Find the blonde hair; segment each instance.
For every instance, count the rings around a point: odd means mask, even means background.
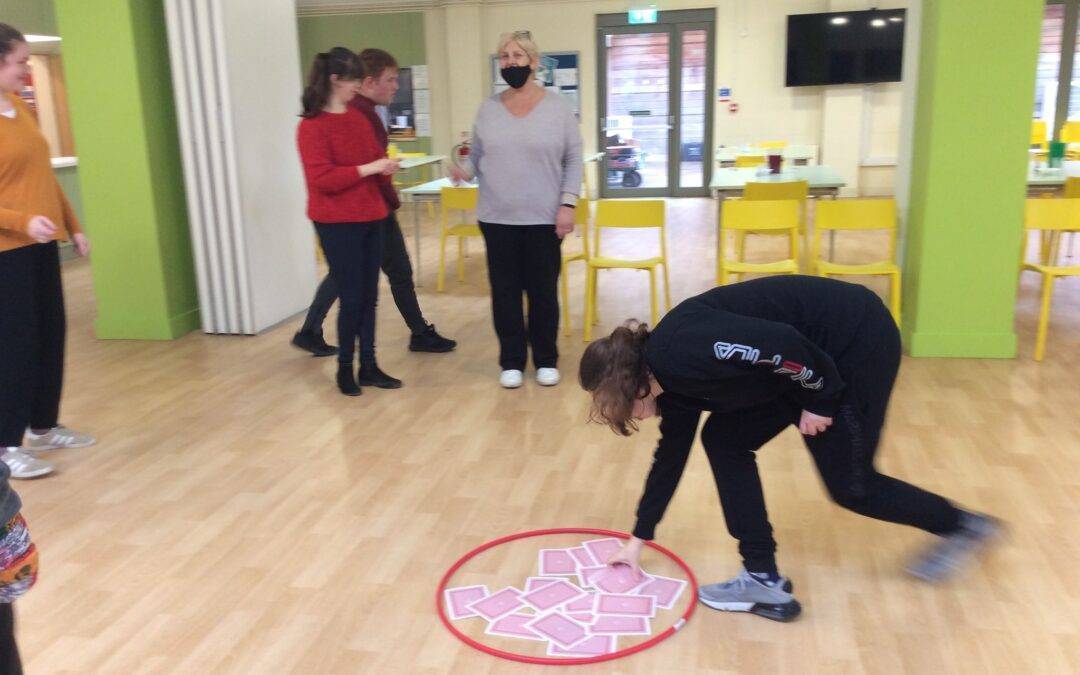
[[[538,47],[532,38],[531,31],[520,30],[501,34],[499,40],[496,52],[496,56],[500,55],[507,45],[513,42],[519,45],[526,53],[529,57],[531,61],[539,66],[540,54]]]

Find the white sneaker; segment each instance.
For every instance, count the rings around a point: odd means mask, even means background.
[[[561,380],[560,374],[557,368],[538,368],[536,375],[536,381],[543,386],[553,386],[558,384]]]
[[[523,382],[523,372],[520,370],[510,369],[502,371],[499,381],[502,387],[509,389],[518,388],[522,386]]]
[[[44,476],[53,472],[54,468],[52,464],[46,461],[36,458],[25,452],[20,447],[1,449],[0,454],[3,461],[10,469],[11,477],[15,479],[29,479]]]
[[[44,434],[38,436],[28,429],[24,443],[24,448],[31,451],[41,451],[59,449],[85,448],[95,444],[96,440],[93,436],[78,433],[61,425],[58,425]]]

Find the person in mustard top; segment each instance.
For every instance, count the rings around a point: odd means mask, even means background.
[[[91,247],[53,173],[48,145],[38,128],[33,112],[18,96],[29,74],[29,48],[23,35],[13,27],[0,22],[0,149],[0,265],[0,456],[15,479],[36,478],[53,472],[52,465],[35,454],[50,449],[86,447],[95,443],[93,438],[61,426],[58,421],[63,375],[66,325],[57,241],[70,239],[80,255],[87,256]]]

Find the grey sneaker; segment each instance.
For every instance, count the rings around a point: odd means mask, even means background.
[[[78,433],[61,425],[59,425],[39,436],[27,431],[24,442],[24,448],[30,451],[41,451],[59,449],[85,448],[95,444],[96,440],[93,436]]]
[[[1003,533],[1003,527],[1000,521],[987,515],[963,511],[961,515],[959,529],[954,533],[942,537],[907,567],[907,571],[915,577],[930,582],[941,582],[952,576],[981,550]]]
[[[772,586],[766,585],[754,577],[744,569],[737,577],[725,582],[703,586],[699,590],[699,601],[715,610],[747,612],[778,621],[787,622],[795,619],[801,612],[801,605],[793,598],[791,582],[782,576],[782,582]]]
[[[51,463],[37,458],[17,448],[0,448],[0,458],[9,468],[12,479],[29,479],[41,477],[52,473],[54,469]]]

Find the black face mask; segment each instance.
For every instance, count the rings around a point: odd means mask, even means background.
[[[515,89],[519,89],[527,83],[532,72],[531,67],[527,65],[523,66],[511,66],[502,68],[500,73],[505,82],[511,87]]]

